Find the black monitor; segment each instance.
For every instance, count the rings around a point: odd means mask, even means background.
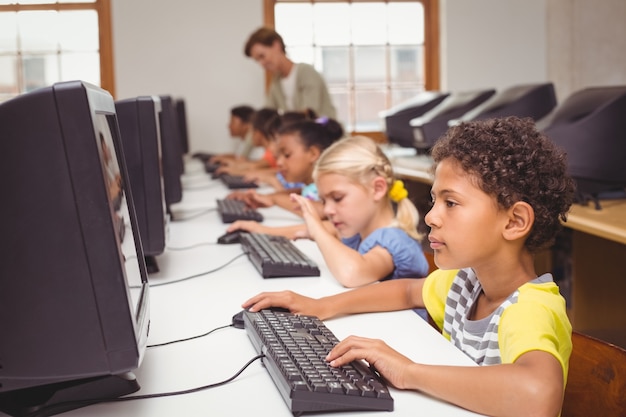
[[[522,118],[529,117],[536,121],[542,119],[547,115],[556,107],[557,101],[553,83],[550,82],[546,83],[542,83],[519,85],[513,86],[498,92],[482,104],[476,107],[457,119],[453,119],[449,121],[449,125],[459,124],[461,121],[480,120],[502,117],[515,116]]]
[[[182,98],[178,98],[175,102],[179,131],[179,135],[181,142],[181,147],[183,154],[188,154],[190,149],[189,144],[189,140],[187,120],[186,107],[185,100]]]
[[[387,110],[379,112],[379,116],[384,122],[384,131],[389,142],[405,147],[413,147],[414,143],[413,132],[409,122],[415,118],[422,115],[436,106],[448,96],[448,93],[436,91],[425,91],[418,94],[413,98]]]
[[[184,172],[183,154],[180,137],[175,103],[172,97],[167,95],[160,95],[162,109],[160,120],[160,125],[162,152],[162,164],[164,187],[164,192],[166,204],[169,209],[172,204],[179,202],[182,198],[182,189],[181,176]]]
[[[548,137],[567,152],[569,174],[576,179],[579,197],[583,201],[599,198],[617,191],[619,196],[623,197],[626,181],[626,86],[587,87],[572,94],[556,108],[554,112],[543,123],[547,125],[543,130]]]
[[[149,273],[158,272],[158,266],[155,256],[164,252],[166,241],[166,232],[168,228],[168,218],[163,190],[161,171],[161,150],[160,125],[161,101],[158,96],[141,96],[139,97],[116,101],[115,105],[127,167],[129,173],[141,239],[147,268]]]
[[[13,416],[38,411],[42,415],[50,415],[89,404],[103,398],[115,397],[136,391],[139,387],[132,374],[142,361],[149,327],[149,290],[144,261],[113,100],[107,91],[80,81],[60,83],[22,95],[0,104],[0,124],[2,131],[0,146],[0,169],[4,204],[0,205],[0,213],[3,218],[0,273],[0,410]]]
[[[448,121],[460,117],[479,105],[483,103],[495,94],[495,89],[486,89],[482,90],[453,92],[440,103],[429,111],[418,117],[411,120],[410,125],[413,131],[414,141],[414,147],[419,151],[427,152],[435,143],[437,139],[447,131],[448,127]]]

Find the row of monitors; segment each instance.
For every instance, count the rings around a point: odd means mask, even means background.
[[[576,180],[579,193],[596,196],[607,191],[622,190],[626,187],[626,145],[626,86],[590,87],[575,92],[558,104],[552,82],[514,86],[500,91],[492,89],[449,93],[434,91],[427,91],[396,107],[380,113],[389,141],[406,147],[414,147],[420,152],[427,153],[437,140],[449,127],[462,121],[479,120],[508,116],[529,117],[536,121],[538,127],[553,141],[567,152],[569,172]]]
[[[146,257],[164,251],[167,207],[182,198],[181,178],[185,150],[184,115],[170,96],[149,96],[117,101],[105,90],[81,81],[59,83],[21,95],[0,105],[0,175],[3,187],[3,203],[0,207],[3,235],[0,249],[3,259],[0,265],[0,328],[4,329],[0,342],[0,411],[17,417],[38,409],[43,415],[50,415],[95,402],[94,398],[110,398],[136,391],[139,387],[131,372],[141,365],[149,329],[149,290]]]

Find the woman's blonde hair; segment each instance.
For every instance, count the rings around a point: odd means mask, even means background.
[[[416,207],[407,196],[402,184],[395,179],[390,161],[373,140],[365,136],[354,136],[339,140],[326,149],[319,158],[313,172],[313,177],[315,181],[320,175],[332,173],[344,176],[366,187],[374,177],[380,176],[385,179],[388,190],[387,198],[390,203],[395,202],[397,206],[394,226],[401,228],[410,236],[419,241],[422,237],[417,230],[419,215]],[[393,189],[394,195],[390,197],[389,192]]]

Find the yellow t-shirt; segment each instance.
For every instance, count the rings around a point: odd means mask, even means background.
[[[534,350],[546,351],[551,354],[561,363],[565,382],[567,379],[568,363],[572,348],[571,337],[571,325],[566,313],[565,302],[551,276],[546,274],[521,286],[497,309],[488,317],[475,321],[466,319],[481,288],[480,283],[471,269],[461,270],[438,270],[429,275],[425,281],[423,291],[423,299],[428,312],[447,338],[479,364],[484,365],[515,362],[522,354]]]

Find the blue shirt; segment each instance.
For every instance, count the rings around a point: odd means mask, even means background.
[[[394,270],[390,275],[381,279],[382,280],[410,277],[417,278],[423,277],[427,275],[429,268],[428,262],[425,257],[419,242],[411,237],[403,230],[397,227],[386,227],[377,229],[368,236],[365,240],[361,241],[361,236],[358,234],[349,238],[342,239],[342,242],[347,246],[358,251],[361,255],[369,252],[372,248],[379,246],[387,250],[392,257],[394,265]]]

